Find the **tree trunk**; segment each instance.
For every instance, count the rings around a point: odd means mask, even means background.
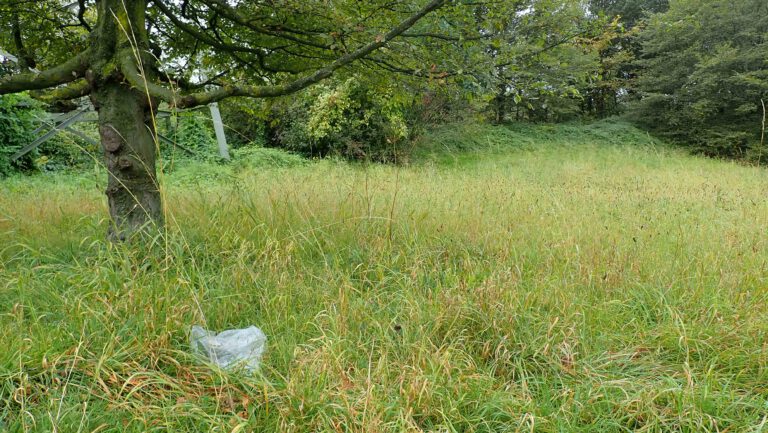
[[[163,223],[163,213],[158,183],[156,175],[156,145],[151,129],[151,110],[153,103],[144,93],[124,83],[110,82],[93,91],[92,100],[98,112],[100,137],[104,153],[104,160],[108,173],[108,184],[106,192],[112,223],[107,237],[114,241],[125,240],[137,233],[154,233]]]
[[[142,65],[148,80],[154,79],[153,58],[148,54],[149,46],[145,20],[147,0],[101,0],[97,2],[98,12],[98,22],[91,36],[91,51],[90,68],[85,74],[91,86],[91,100],[98,113],[100,138],[104,154],[104,162],[108,172],[108,184],[106,192],[111,220],[108,236],[111,241],[125,240],[136,234],[156,234],[163,223],[163,211],[156,173],[156,144],[153,135],[151,114],[156,104],[143,89],[134,87],[127,83],[119,66],[125,59]]]
[[[498,85],[498,90],[496,95],[493,101],[494,121],[495,124],[499,124],[503,123],[505,118],[507,109],[506,102],[507,97],[506,92],[506,83]]]

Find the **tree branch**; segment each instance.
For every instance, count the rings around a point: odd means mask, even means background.
[[[447,35],[436,33],[404,33],[401,37],[420,38],[431,38],[446,41],[462,42],[463,41],[474,41],[478,40],[487,39],[495,36],[495,34],[491,33],[474,36],[455,36]]]
[[[256,56],[262,69],[269,72],[277,73],[281,72],[298,73],[305,71],[307,69],[289,68],[268,65],[265,58],[267,49],[263,48],[252,48],[242,45],[234,44],[225,42],[218,34],[214,27],[212,27],[216,36],[211,36],[202,30],[187,24],[174,15],[172,11],[160,0],[155,0],[154,3],[157,8],[181,30],[191,36],[196,40],[208,45],[221,51],[226,52],[235,57],[234,53],[248,53]]]
[[[526,53],[524,53],[516,57],[509,61],[498,63],[494,66],[497,68],[503,68],[511,65],[517,61],[537,56],[543,53],[556,48],[569,42],[572,40],[585,35],[590,32],[586,30],[584,31],[569,35],[558,40],[551,44],[547,45],[542,48]]]
[[[180,94],[150,81],[141,75],[130,53],[120,56],[121,69],[129,83],[139,89],[143,89],[152,96],[162,99],[174,106],[184,108],[204,105],[233,96],[242,96],[258,98],[264,98],[282,96],[296,92],[329,77],[337,70],[385,46],[388,42],[404,33],[425,16],[443,6],[447,0],[431,0],[428,4],[384,35],[377,36],[375,40],[364,46],[339,58],[328,65],[310,74],[283,85],[268,86],[234,85],[223,86],[211,91],[185,94]]]
[[[289,40],[298,44],[323,49],[330,49],[331,47],[324,43],[288,35],[281,31],[277,30],[272,30],[266,27],[253,24],[251,20],[243,16],[224,0],[203,0],[201,1],[221,14],[221,16],[249,29],[255,32],[262,34]]]
[[[222,51],[231,52],[241,52],[254,53],[258,51],[252,48],[221,42],[212,37],[200,30],[192,26],[185,23],[176,16],[173,13],[162,1],[156,0],[154,4],[166,17],[170,19],[173,24],[180,29],[194,38]]]
[[[89,64],[88,58],[89,54],[88,49],[68,61],[52,68],[39,72],[22,73],[0,78],[0,94],[4,94],[15,93],[27,90],[39,90],[53,87],[71,82],[84,76]]]
[[[31,93],[32,97],[46,103],[51,104],[61,101],[73,99],[88,95],[91,91],[91,87],[88,81],[84,79],[80,79],[63,87],[43,92],[35,91]]]
[[[78,0],[78,8],[79,6],[77,17],[80,24],[85,29],[89,32],[93,31],[92,30],[91,26],[86,22],[85,18],[85,14],[87,9],[86,0]]]
[[[26,71],[29,69],[34,69],[36,66],[36,62],[33,56],[29,52],[24,45],[21,30],[21,26],[18,13],[14,13],[12,19],[12,28],[14,45],[15,45],[18,52],[19,65],[22,71]]]

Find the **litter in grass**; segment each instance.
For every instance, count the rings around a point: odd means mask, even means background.
[[[191,327],[190,336],[190,342],[193,352],[203,356],[223,369],[232,370],[241,368],[249,372],[253,372],[259,368],[261,358],[266,348],[266,336],[261,329],[254,326],[242,329],[226,330],[218,334],[196,325]]]

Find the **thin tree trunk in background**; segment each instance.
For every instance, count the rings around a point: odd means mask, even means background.
[[[763,114],[762,123],[761,136],[759,152],[758,159],[758,167],[760,166],[762,157],[763,150],[765,139],[766,117],[766,107],[765,103],[763,99],[761,99],[761,102]]]

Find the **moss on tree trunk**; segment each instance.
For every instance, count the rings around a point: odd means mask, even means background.
[[[137,233],[150,233],[155,231],[163,224],[163,212],[156,172],[156,146],[151,129],[151,112],[152,102],[145,94],[122,83],[108,83],[95,90],[91,96],[99,116],[99,129],[104,155],[104,160],[108,173],[108,184],[106,192],[112,222],[109,232],[109,238],[113,240],[124,240]]]

